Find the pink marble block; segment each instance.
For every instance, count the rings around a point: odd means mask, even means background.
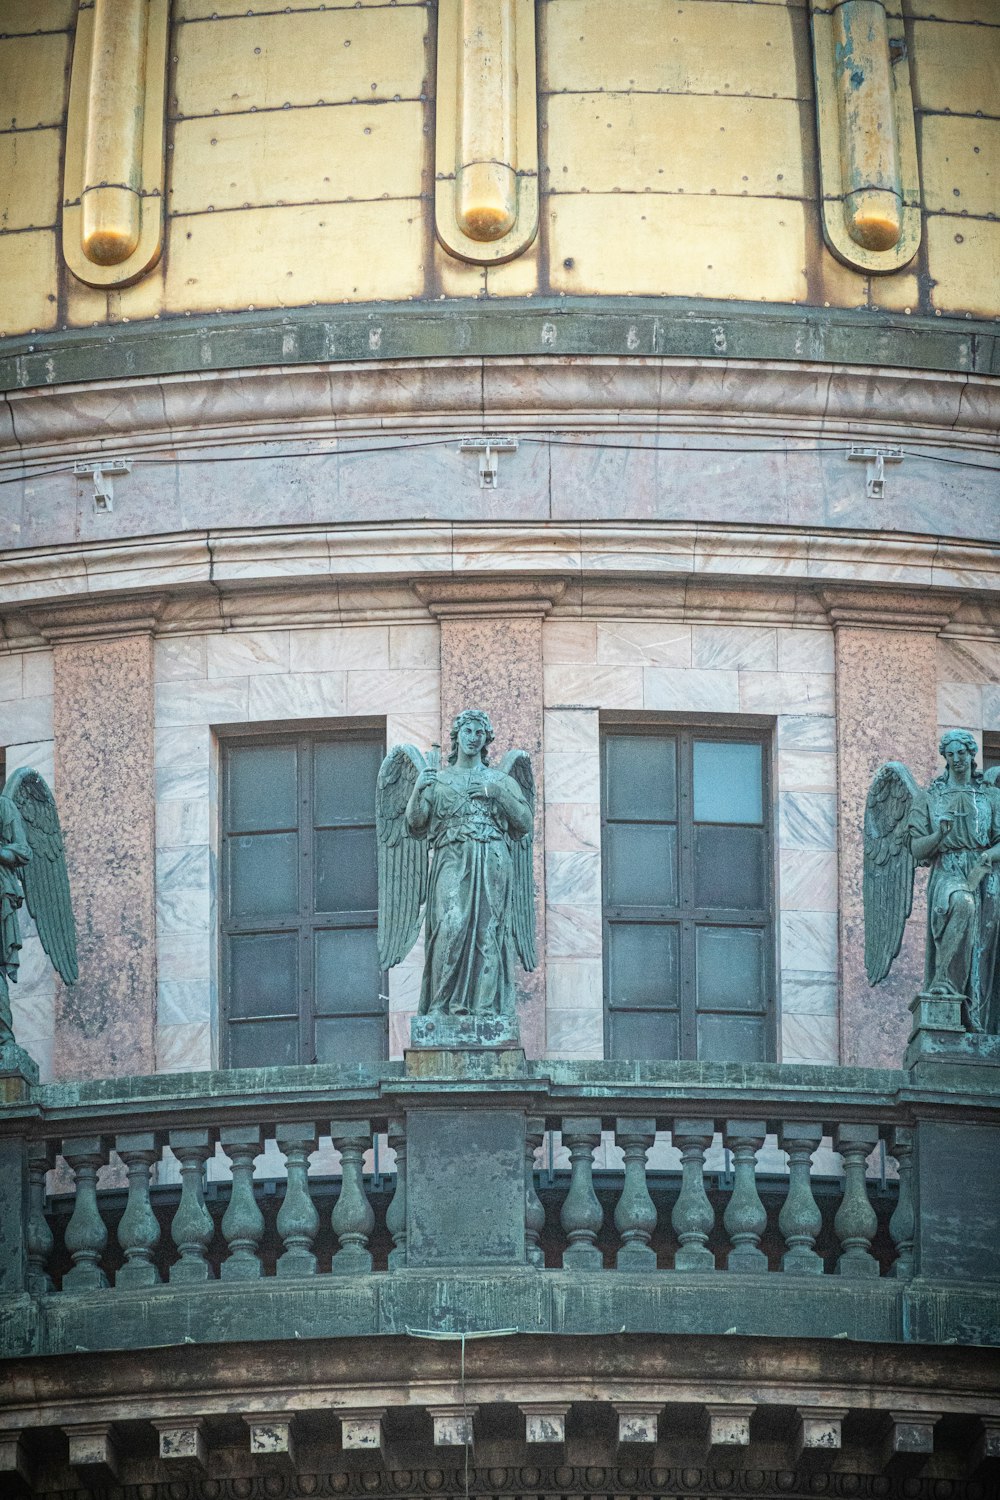
[[[71,988],[58,985],[54,1071],[61,1078],[111,1077],[154,1072],[155,970],[153,642],[150,633],[56,642],[54,652],[54,728],[57,788],[78,937],[79,981]]]
[[[887,980],[874,989],[869,986],[864,966],[863,857],[863,823],[866,798],[876,767],[888,759],[903,761],[922,786],[941,768],[938,755],[936,642],[933,622],[914,621],[909,628],[893,628],[893,598],[889,595],[884,614],[886,628],[843,620],[836,628],[841,1007],[840,1044],[843,1065],[900,1067],[910,1027],[909,1002],[922,986],[925,914],[923,877],[918,873],[916,899],[901,951]]]

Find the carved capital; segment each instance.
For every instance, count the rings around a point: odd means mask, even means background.
[[[61,644],[85,640],[95,640],[153,633],[166,602],[165,595],[143,594],[137,597],[92,600],[88,599],[50,605],[30,611],[30,619],[39,633],[51,644]]]
[[[848,626],[938,634],[948,625],[962,603],[961,597],[880,589],[847,588],[833,588],[819,590],[819,598],[834,628]]]
[[[545,617],[566,591],[567,582],[564,578],[534,580],[510,579],[439,580],[414,582],[411,587],[430,612],[436,619],[508,618],[514,616]]]

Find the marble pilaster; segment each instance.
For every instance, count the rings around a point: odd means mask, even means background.
[[[940,769],[937,748],[937,635],[947,622],[951,601],[904,593],[846,590],[826,590],[822,596],[835,631],[837,718],[840,944],[840,1061],[847,1065],[900,1067],[910,1027],[908,1004],[922,985],[925,911],[923,878],[918,874],[916,897],[900,953],[887,980],[876,989],[869,987],[864,969],[863,828],[865,801],[875,769],[887,759],[902,760],[922,785]]]
[[[496,754],[524,747],[531,755],[537,787],[534,857],[538,966],[532,974],[518,973],[518,1015],[522,1044],[528,1057],[540,1057],[545,1049],[545,935],[542,736],[543,714],[542,620],[565,588],[559,581],[474,581],[415,584],[416,592],[440,623],[442,755],[447,757],[451,721],[465,707],[481,707],[490,714],[496,736]]]
[[[34,616],[37,627],[53,645],[55,771],[77,927],[80,978],[75,986],[57,988],[54,1069],[56,1077],[105,1077],[153,1071],[156,992],[155,932],[153,628],[160,600],[144,599],[54,607]]]

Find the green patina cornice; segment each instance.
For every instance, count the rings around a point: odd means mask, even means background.
[[[269,365],[371,360],[563,355],[802,361],[1000,375],[1000,336],[994,323],[896,316],[866,309],[850,310],[653,298],[594,297],[475,301],[453,299],[427,304],[385,303],[167,319],[0,339],[0,391],[87,381]]]

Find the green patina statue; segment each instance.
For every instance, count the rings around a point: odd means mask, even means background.
[[[421,906],[425,908],[425,959],[419,1012],[460,1016],[514,1015],[514,955],[529,972],[536,965],[532,854],[535,787],[528,753],[509,751],[498,769],[488,764],[488,747],[495,736],[487,714],[470,708],[454,719],[447,767],[439,766],[440,752],[435,746],[427,760],[412,745],[393,746],[381,766],[376,795],[379,883],[379,956],[383,969],[399,964],[412,949],[419,931]]]
[[[76,938],[61,829],[54,798],[42,776],[26,766],[13,772],[0,795],[0,1048],[14,1041],[9,985],[17,981],[21,943],[18,909],[26,902],[44,950],[65,983],[73,984],[77,977]]]
[[[1000,792],[995,768],[984,775],[977,771],[975,738],[965,730],[948,730],[938,745],[947,768],[923,791],[902,762],[887,762],[878,769],[869,791],[865,814],[864,872],[865,952],[868,980],[874,985],[885,979],[900,949],[905,924],[912,908],[915,866],[929,865],[924,993],[962,1002],[963,1021],[970,1032],[1000,1035]]]

